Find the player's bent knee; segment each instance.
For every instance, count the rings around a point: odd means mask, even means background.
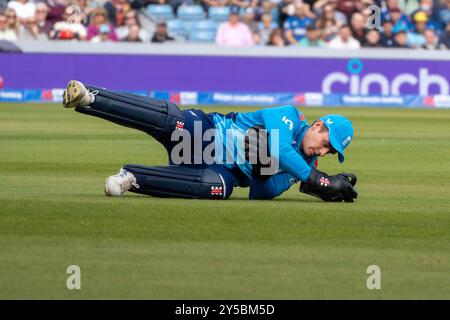
[[[204,169],[204,172],[202,176],[202,182],[206,185],[206,189],[204,190],[205,198],[223,199],[224,201],[230,197],[233,190],[233,185],[227,182],[223,175],[213,170],[209,169]]]

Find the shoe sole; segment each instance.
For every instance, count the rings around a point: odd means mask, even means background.
[[[74,80],[70,80],[66,88],[63,93],[63,106],[66,108],[75,108],[79,106],[82,99],[86,93],[86,90],[82,83],[79,82]]]

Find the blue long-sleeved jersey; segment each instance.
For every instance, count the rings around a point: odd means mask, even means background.
[[[293,183],[300,180],[305,181],[309,176],[316,157],[309,158],[304,155],[301,149],[301,143],[305,134],[307,129],[310,127],[303,114],[293,106],[282,106],[282,107],[262,109],[255,112],[243,113],[238,113],[233,117],[228,116],[215,113],[214,118],[215,128],[217,128],[215,142],[216,156],[223,157],[223,161],[227,167],[231,168],[236,166],[252,181],[252,166],[244,158],[243,150],[244,136],[247,130],[256,125],[262,125],[268,130],[270,138],[271,130],[278,130],[278,156],[280,172],[276,174],[273,181],[281,181],[280,190],[274,191],[281,193]],[[275,155],[276,147],[269,137],[269,144],[271,156]],[[230,163],[229,159],[237,160]]]

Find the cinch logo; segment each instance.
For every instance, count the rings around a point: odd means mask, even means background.
[[[358,59],[353,59],[348,62],[347,67],[349,74],[338,72],[332,73],[325,77],[322,83],[322,92],[325,94],[333,94],[333,85],[337,83],[348,85],[349,89],[349,94],[354,95],[365,95],[374,94],[374,90],[378,94],[389,96],[390,95],[399,95],[406,94],[401,90],[408,86],[416,88],[414,93],[423,96],[429,95],[430,87],[434,86],[438,87],[441,95],[449,95],[449,84],[445,77],[435,74],[430,74],[429,68],[419,68],[417,75],[409,73],[404,73],[400,74],[390,81],[386,76],[380,73],[370,73],[361,77],[360,74],[363,71],[364,65],[362,61]]]

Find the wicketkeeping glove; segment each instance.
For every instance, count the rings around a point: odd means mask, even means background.
[[[309,178],[306,182],[302,182],[300,186],[300,192],[317,197],[327,202],[352,202],[356,199],[358,195],[354,187],[356,183],[357,179],[355,174],[347,173],[341,173],[334,176],[330,176],[325,173],[313,168]]]

